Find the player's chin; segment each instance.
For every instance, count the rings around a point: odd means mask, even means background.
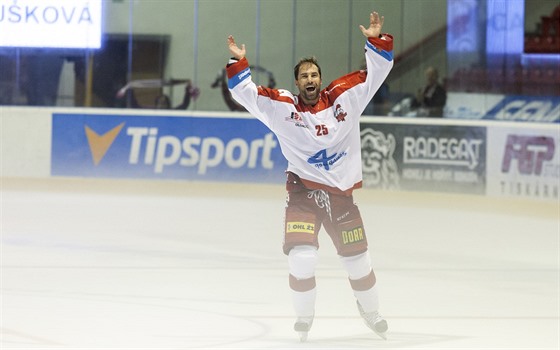
[[[309,100],[313,100],[317,98],[319,93],[317,89],[314,90],[310,90],[312,91],[306,90],[305,94],[307,99]]]

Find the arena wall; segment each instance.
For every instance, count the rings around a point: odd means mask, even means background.
[[[282,155],[276,138],[266,127],[246,113],[58,108],[2,107],[0,111],[1,141],[1,177],[54,178],[58,177],[143,179],[152,180],[203,181],[261,183],[283,183],[286,162]],[[510,197],[558,202],[560,177],[560,125],[556,123],[532,123],[483,120],[466,120],[387,117],[361,117],[364,187],[384,190],[461,193],[485,196]]]

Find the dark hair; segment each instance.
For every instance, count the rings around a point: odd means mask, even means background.
[[[305,63],[313,64],[314,65],[318,68],[319,76],[321,76],[321,69],[316,58],[317,57],[312,56],[310,57],[306,57],[299,60],[299,61],[294,68],[294,76],[296,80],[298,79],[299,71],[301,65]]]

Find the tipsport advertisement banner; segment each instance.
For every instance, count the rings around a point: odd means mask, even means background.
[[[208,117],[187,117],[132,115],[59,114],[54,113],[52,120],[51,176],[64,176],[118,178],[136,178],[248,182],[284,182],[287,162],[281,153],[279,145],[274,135],[261,123],[255,119]]]
[[[362,123],[361,130],[363,177],[364,187],[414,191],[428,191],[479,194],[485,194],[486,176],[486,127],[442,125],[367,123]]]
[[[488,188],[489,195],[559,201],[560,173],[560,126],[546,128],[510,127],[489,127],[489,143]]]

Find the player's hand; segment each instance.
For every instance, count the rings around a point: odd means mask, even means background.
[[[381,33],[382,25],[383,27],[384,18],[382,15],[381,18],[377,12],[373,12],[371,13],[370,14],[370,24],[368,28],[366,28],[362,25],[359,26],[360,29],[365,37],[370,38],[368,37],[373,37],[378,38]]]
[[[229,35],[227,39],[228,45],[229,50],[232,56],[238,60],[242,59],[246,54],[246,49],[244,44],[241,45],[241,48],[238,47],[233,36]]]

